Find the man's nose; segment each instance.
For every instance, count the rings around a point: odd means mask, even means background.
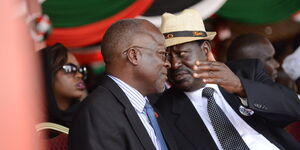
[[[164,62],[164,66],[168,69],[171,68],[171,64],[169,60],[168,59]]]
[[[178,69],[182,64],[181,60],[175,55],[172,55],[171,58],[170,62],[171,64],[171,68],[174,69]]]

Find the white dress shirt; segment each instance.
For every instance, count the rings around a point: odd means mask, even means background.
[[[147,97],[145,97],[138,91],[132,87],[121,80],[111,75],[108,75],[112,80],[118,84],[118,85],[126,95],[130,102],[134,108],[138,116],[143,124],[149,135],[153,143],[157,150],[161,150],[160,144],[150,123],[150,121],[145,111],[144,110],[145,105],[148,100]]]
[[[204,87],[210,87],[214,89],[215,90],[214,95],[214,100],[215,98],[217,104],[222,110],[241,136],[244,141],[251,150],[277,150],[279,149],[262,135],[256,131],[245,122],[231,107],[224,98],[217,85],[215,84],[208,84]],[[218,149],[223,150],[211,123],[207,110],[207,98],[203,97],[202,96],[202,92],[203,88],[200,89],[192,92],[185,92],[185,93],[188,97],[196,109],[198,113],[199,114],[211,135],[218,148]]]

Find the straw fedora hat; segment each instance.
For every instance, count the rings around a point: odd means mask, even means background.
[[[200,40],[211,40],[215,37],[216,33],[217,32],[206,32],[203,21],[198,11],[193,9],[185,9],[184,11],[177,15],[172,14],[168,13],[164,13],[162,16],[162,22],[160,30],[164,34],[166,41],[166,45],[167,47],[175,45],[193,41]]]

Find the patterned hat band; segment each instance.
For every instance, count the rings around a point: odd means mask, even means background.
[[[163,34],[166,40],[167,39],[178,37],[207,37],[207,33],[203,31],[176,31],[178,32],[173,32],[165,33]]]

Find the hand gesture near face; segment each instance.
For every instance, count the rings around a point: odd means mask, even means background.
[[[196,61],[196,63],[193,68],[194,72],[193,74],[194,78],[200,78],[202,79],[204,83],[211,84],[217,84],[222,87],[228,92],[237,94],[242,97],[245,97],[245,92],[240,80],[225,64],[221,62],[217,62],[214,58],[212,54],[208,54],[208,61]]]

